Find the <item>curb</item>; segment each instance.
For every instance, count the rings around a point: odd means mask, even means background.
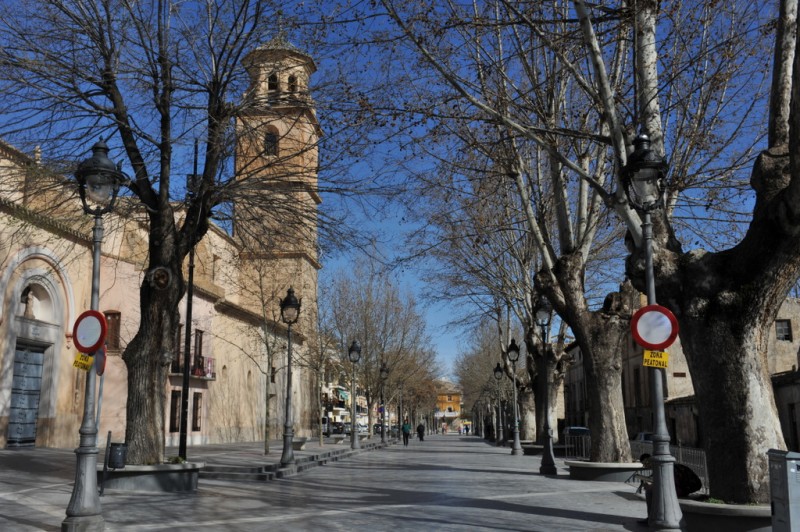
[[[330,462],[335,462],[361,453],[380,449],[389,446],[379,442],[362,444],[361,448],[356,450],[345,448],[334,449],[296,457],[294,463],[283,467],[280,463],[230,466],[232,465],[215,465],[211,460],[207,460],[205,466],[199,470],[199,479],[232,481],[241,482],[262,482],[291,477],[315,467],[322,466]]]

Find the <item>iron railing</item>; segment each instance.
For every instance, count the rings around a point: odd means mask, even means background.
[[[576,459],[589,460],[590,458],[591,444],[591,435],[562,435],[560,443],[564,445],[564,457],[567,459]]]
[[[688,447],[677,445],[670,445],[670,454],[675,457],[677,463],[684,465],[692,469],[695,474],[699,477],[702,483],[702,487],[700,491],[705,494],[709,494],[709,485],[705,451],[703,449]],[[637,460],[644,454],[652,455],[653,451],[653,446],[651,441],[630,441],[631,452],[634,459]]]

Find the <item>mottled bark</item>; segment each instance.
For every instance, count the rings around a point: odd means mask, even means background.
[[[533,350],[536,354],[534,361],[536,373],[533,382],[535,398],[536,443],[544,443],[545,436],[544,429],[545,414],[549,423],[549,427],[553,429],[553,435],[554,441],[558,441],[557,426],[557,409],[559,389],[564,379],[564,365],[561,361],[564,353],[557,354],[554,345],[549,345],[544,349],[540,342]],[[548,412],[544,412],[544,396],[547,392]]]
[[[523,391],[518,391],[519,412],[520,426],[520,439],[533,441],[537,439],[536,408],[536,403],[534,393],[527,388]]]
[[[597,311],[589,311],[584,296],[582,258],[578,252],[560,258],[553,272],[554,277],[541,273],[537,275],[537,283],[545,292],[561,318],[569,325],[582,352],[587,384],[587,396],[589,415],[589,425],[592,435],[591,460],[599,462],[629,462],[631,458],[630,448],[624,414],[624,406],[621,383],[622,365],[622,355],[629,331],[631,289],[628,285],[623,285],[622,294],[612,294],[607,298],[603,308]]]

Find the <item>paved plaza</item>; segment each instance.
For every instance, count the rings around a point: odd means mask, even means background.
[[[399,444],[350,456],[285,478],[262,482],[201,479],[196,494],[148,493],[107,490],[101,499],[107,531],[290,531],[398,530],[451,531],[464,530],[549,531],[644,531],[648,529],[636,522],[645,516],[645,504],[633,484],[577,481],[570,479],[562,461],[557,459],[558,478],[540,476],[538,456],[511,456],[509,448],[495,447],[479,438],[451,434],[426,436],[424,443],[414,439],[407,448]],[[75,456],[71,449],[0,450],[0,531],[59,531],[72,490]],[[261,464],[278,462],[281,450],[276,441],[268,456],[263,456],[263,444],[189,447],[189,459],[214,463]],[[309,444],[297,457],[320,451],[319,445]],[[324,445],[323,451],[348,445]]]

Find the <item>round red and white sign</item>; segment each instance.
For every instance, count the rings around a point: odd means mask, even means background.
[[[82,313],[76,320],[73,331],[73,340],[78,351],[87,354],[92,353],[104,344],[106,338],[107,326],[104,315],[98,311],[94,310],[89,310]]]
[[[647,349],[654,350],[662,350],[671,345],[677,337],[679,330],[677,319],[667,308],[654,304],[639,309],[633,316],[631,320],[631,328],[633,337],[637,344]]]

